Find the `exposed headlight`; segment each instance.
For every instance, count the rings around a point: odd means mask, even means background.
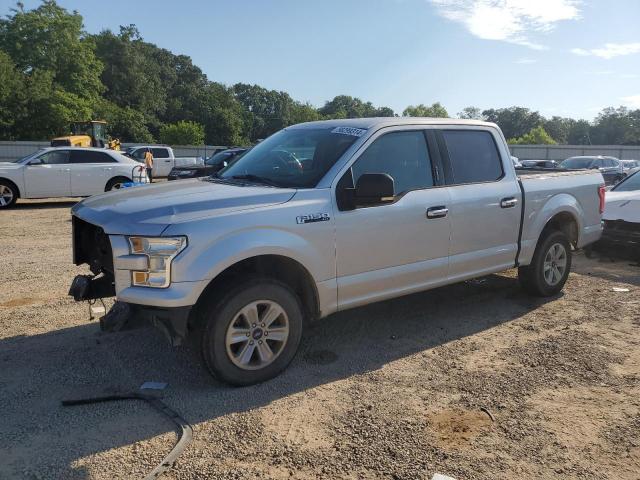
[[[142,286],[158,288],[164,288],[170,285],[171,279],[171,263],[174,257],[178,255],[187,245],[187,237],[129,237],[130,254],[143,255],[148,256],[148,266],[147,270],[141,271],[132,271],[132,284],[136,286]]]

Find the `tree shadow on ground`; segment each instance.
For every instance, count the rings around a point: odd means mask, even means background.
[[[215,381],[201,365],[196,354],[187,348],[171,349],[158,331],[149,329],[103,335],[95,323],[29,336],[14,337],[0,340],[0,396],[0,456],[9,460],[0,465],[0,477],[10,477],[26,468],[47,472],[46,460],[56,457],[65,469],[49,476],[57,478],[89,478],[85,468],[74,464],[76,460],[173,431],[172,424],[142,402],[127,402],[62,408],[61,400],[137,389],[146,380],[169,382],[164,401],[194,425],[236,412],[244,412],[307,389],[376,370],[395,360],[431,349],[517,319],[553,299],[530,298],[521,292],[515,279],[494,274],[484,278],[338,313],[317,322],[308,328],[299,353],[288,369],[281,376],[263,384],[242,388],[233,388]]]

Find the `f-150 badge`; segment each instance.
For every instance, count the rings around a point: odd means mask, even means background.
[[[326,213],[316,213],[313,214],[297,216],[296,219],[297,224],[302,224],[318,222],[329,221],[331,217]]]

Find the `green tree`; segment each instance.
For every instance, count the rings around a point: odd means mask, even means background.
[[[518,138],[523,136],[529,132],[534,128],[544,123],[544,118],[537,112],[532,111],[527,108],[514,106],[509,108],[493,109],[484,110],[482,114],[487,121],[495,123],[501,128],[504,134],[505,138]]]
[[[10,55],[18,70],[28,75],[43,71],[51,72],[53,82],[56,88],[61,88],[78,97],[96,99],[104,89],[99,77],[104,65],[95,57],[93,40],[83,31],[82,17],[77,12],[69,13],[53,0],[43,0],[41,6],[26,12],[20,3],[13,11],[13,15],[0,20],[0,48]]]
[[[633,136],[632,132],[634,125],[634,117],[628,108],[622,106],[617,108],[609,107],[602,110],[596,118],[590,132],[590,137],[594,144],[604,144],[609,145],[628,144],[633,143]]]
[[[458,118],[464,119],[483,120],[485,119],[480,108],[471,106],[469,107],[465,107],[462,111],[457,114]]]
[[[127,106],[121,107],[105,99],[101,99],[95,107],[93,117],[107,121],[107,129],[108,133],[112,138],[116,138],[123,142],[150,143],[154,143],[155,141],[147,126],[145,116],[139,111]]]
[[[20,118],[24,118],[26,112],[24,107],[25,95],[25,87],[23,77],[16,69],[12,60],[6,52],[0,50],[0,139],[13,139],[15,136],[15,127]]]
[[[430,106],[428,106],[421,104],[414,106],[408,106],[403,112],[402,116],[415,117],[447,118],[449,116],[447,111],[438,101]]]
[[[571,145],[588,145],[592,143],[590,137],[591,124],[586,120],[575,120],[571,119],[569,126],[569,130],[567,136],[567,143]]]
[[[509,140],[508,143],[510,144],[533,145],[540,145],[544,144],[549,145],[555,144],[557,143],[546,131],[542,126],[535,127],[529,132],[521,137]]]
[[[332,119],[349,118],[387,117],[395,116],[393,110],[388,107],[376,107],[370,102],[363,102],[361,99],[345,95],[339,95],[328,101],[318,111],[323,117]]]
[[[204,144],[205,134],[203,125],[194,122],[186,121],[178,121],[180,122],[163,126],[160,130],[160,142],[171,145],[200,145]]]
[[[569,134],[573,120],[569,118],[565,118],[558,116],[554,116],[550,119],[546,119],[543,124],[545,129],[549,134],[557,143],[566,144],[569,136]]]

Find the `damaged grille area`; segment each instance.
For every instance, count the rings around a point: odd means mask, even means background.
[[[100,273],[108,273],[113,275],[114,271],[112,250],[109,239],[102,228],[91,224],[75,216],[72,217],[73,237],[73,257],[75,265],[88,264],[92,273],[96,275]]]

